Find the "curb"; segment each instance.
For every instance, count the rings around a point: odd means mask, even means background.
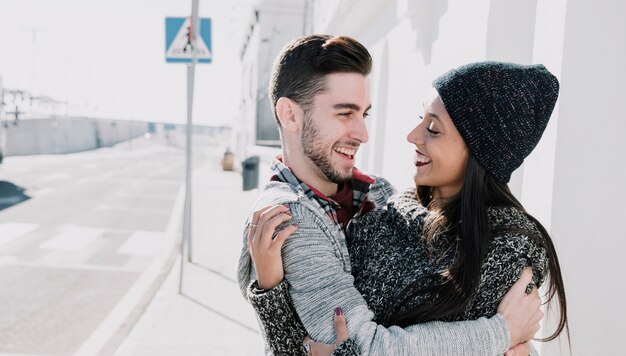
[[[173,266],[177,256],[179,243],[185,192],[185,184],[181,183],[174,205],[165,234],[165,244],[161,256],[155,259],[145,272],[144,271],[132,287],[75,353],[80,356],[103,355],[113,355],[141,317],[165,280]]]

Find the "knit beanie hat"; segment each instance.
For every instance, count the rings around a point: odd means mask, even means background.
[[[485,169],[499,181],[505,183],[509,182],[512,172],[520,166],[537,144],[545,129],[556,102],[559,90],[559,81],[542,65],[522,65],[498,62],[478,62],[459,67],[444,74],[434,81],[433,85],[442,100],[447,111],[471,152]]]

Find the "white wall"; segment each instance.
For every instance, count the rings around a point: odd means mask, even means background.
[[[233,150],[240,162],[248,156],[248,148],[253,145],[256,132],[255,117],[256,119],[256,102],[258,90],[261,86],[258,80],[259,63],[264,63],[264,60],[259,58],[260,33],[260,29],[255,20],[251,24],[253,27],[242,57],[242,96],[240,110],[240,114],[236,123],[233,127],[233,133],[234,137]]]
[[[624,21],[626,3],[617,0],[597,2],[568,1],[567,6],[561,82],[562,86],[554,171],[554,183],[551,231],[557,242],[565,271],[575,354],[588,355],[602,355],[623,353],[620,339],[626,332],[624,321],[626,314],[623,297],[626,292],[624,273],[626,264],[623,253],[626,248],[626,233],[622,220],[626,215],[626,157],[626,109],[623,104],[626,93],[626,25]]]
[[[384,175],[400,188],[412,185],[412,149],[405,139],[406,134],[417,122],[423,101],[429,93],[432,79],[451,68],[473,61],[500,60],[524,63],[544,63],[561,81],[561,95],[542,141],[513,177],[510,186],[526,207],[550,231],[560,256],[566,287],[574,355],[620,354],[619,336],[625,334],[626,306],[620,301],[626,291],[621,274],[626,268],[626,258],[621,256],[626,249],[626,233],[620,224],[626,213],[626,109],[622,103],[626,97],[626,3],[618,0],[591,1],[573,0],[475,0],[369,0],[366,7],[359,0],[316,0],[315,5],[314,32],[351,35],[370,48],[374,61],[372,87],[373,115],[367,119],[371,140],[361,152],[359,166],[364,170]],[[560,348],[558,341],[542,345],[542,355],[565,355],[568,348]],[[544,326],[546,333],[553,329],[550,320]]]
[[[273,64],[275,59],[286,44],[294,39],[303,35],[306,30],[307,14],[306,10],[308,5],[305,0],[262,0],[257,4],[258,20],[252,17],[250,25],[252,29],[249,39],[244,45],[242,58],[243,74],[242,97],[239,121],[233,130],[234,138],[235,154],[240,162],[249,156],[258,155],[261,159],[260,185],[262,186],[265,176],[269,175],[269,166],[272,160],[280,151],[279,149],[256,146],[257,117],[271,113],[271,105],[268,98],[268,84]],[[258,100],[265,100],[266,105],[257,108]],[[266,113],[259,113],[262,109]]]

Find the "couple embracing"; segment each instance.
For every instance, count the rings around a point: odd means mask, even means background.
[[[559,82],[544,66],[493,62],[472,63],[448,71],[433,81],[433,95],[424,101],[422,115],[415,115],[415,126],[406,137],[415,155],[414,188],[399,193],[384,178],[366,175],[354,166],[358,148],[369,140],[365,121],[371,108],[369,78],[372,62],[368,49],[350,37],[315,35],[301,37],[285,47],[275,62],[269,90],[282,142],[282,154],[272,163],[273,176],[259,198],[246,225],[237,281],[256,311],[266,343],[266,354],[284,355],[520,355],[537,353],[528,342],[537,333],[542,316],[538,287],[545,283],[549,301],[559,302],[558,328],[545,340],[555,339],[567,326],[566,299],[557,254],[548,232],[512,195],[507,185],[513,171],[521,165],[540,140],[558,98]]]

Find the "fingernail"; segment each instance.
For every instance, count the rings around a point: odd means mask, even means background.
[[[341,308],[339,307],[338,306],[335,310],[335,314],[336,316],[340,316],[343,315],[343,312]]]

